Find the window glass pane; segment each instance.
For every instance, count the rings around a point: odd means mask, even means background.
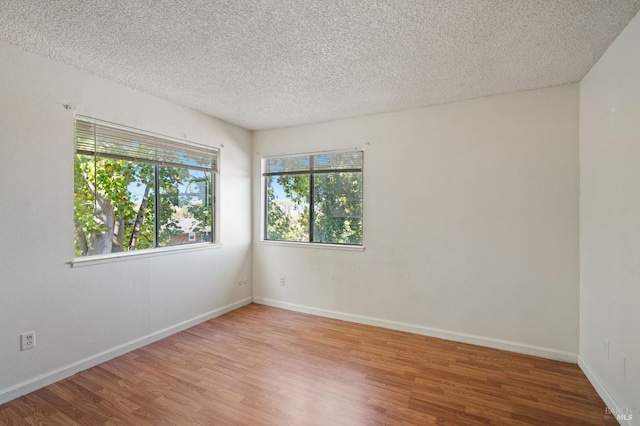
[[[281,176],[266,176],[266,193],[267,213],[266,240],[272,240],[309,242],[309,175],[285,175]]]
[[[112,253],[154,247],[154,166],[129,161],[83,155],[76,155],[74,166],[74,201],[75,247],[77,256]]]
[[[178,167],[158,167],[159,196],[160,200],[158,215],[158,223],[159,227],[157,241],[157,246],[166,246],[204,242],[212,242],[212,227],[211,172],[189,169]]]
[[[351,173],[344,172],[340,173],[334,173],[314,174],[314,209],[313,242],[341,244],[362,244],[362,172],[355,172]]]

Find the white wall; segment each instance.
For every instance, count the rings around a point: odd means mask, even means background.
[[[263,303],[566,360],[575,361],[578,348],[578,255],[578,195],[579,191],[578,138],[578,84],[543,89],[484,98],[433,107],[254,133],[253,149],[256,160],[269,155],[359,147],[365,149],[364,202],[364,252],[282,246],[260,243],[261,197],[260,161],[253,161],[254,244],[253,248],[254,300]],[[279,276],[286,276],[286,286],[279,286]]]
[[[0,44],[0,281],[0,403],[54,379],[103,359],[125,350],[150,341],[144,339],[184,327],[189,320],[199,321],[217,313],[227,305],[250,301],[251,286],[237,286],[239,278],[251,278],[251,137],[250,132],[194,111],[88,74],[65,65],[26,53],[10,45]],[[69,262],[74,258],[73,235],[73,122],[74,112],[93,117],[221,148],[221,188],[217,198],[221,206],[221,248],[170,254],[71,269]],[[37,333],[37,347],[22,353],[19,349],[19,334],[31,330]],[[64,103],[74,104],[75,110],[65,110]]]
[[[610,408],[637,408],[633,414],[635,424],[640,424],[640,15],[637,15],[580,83],[580,219],[580,276],[580,363]],[[604,342],[609,341],[609,353],[608,358]],[[626,378],[623,359],[626,358]]]

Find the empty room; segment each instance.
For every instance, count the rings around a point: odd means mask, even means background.
[[[349,0],[277,1],[0,0],[0,425],[50,424],[55,425],[640,425],[640,14],[640,0]]]

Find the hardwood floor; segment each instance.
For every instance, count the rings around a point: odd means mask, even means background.
[[[330,319],[252,304],[95,367],[0,406],[0,425],[36,424],[85,425],[149,425],[166,424],[189,425],[358,425],[381,424],[404,425],[594,425],[617,424],[611,417],[605,420],[605,406],[583,374],[576,365]]]

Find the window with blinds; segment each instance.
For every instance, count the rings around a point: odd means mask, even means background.
[[[268,157],[263,159],[263,173],[265,197],[264,214],[264,240],[353,245],[362,245],[363,219],[363,170],[364,154],[362,150],[355,150]]]
[[[76,117],[75,124],[74,200],[75,248],[77,257],[185,244],[214,242],[214,181],[218,168],[218,150],[189,143],[179,142],[170,138],[88,118]]]

